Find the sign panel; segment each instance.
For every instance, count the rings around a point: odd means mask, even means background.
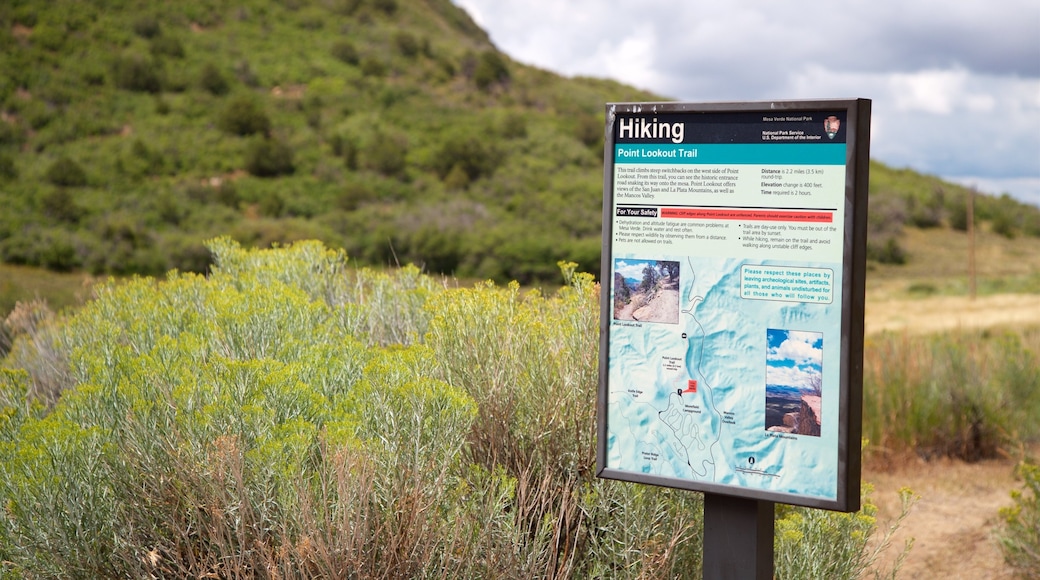
[[[601,477],[845,511],[859,509],[864,270],[870,103],[869,99],[743,103],[636,103],[607,105],[605,151],[600,374],[598,401],[598,473]]]

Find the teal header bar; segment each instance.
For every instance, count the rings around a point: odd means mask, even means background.
[[[707,144],[703,145],[685,144],[628,144],[615,146],[615,163],[660,164],[702,164],[723,165],[727,164],[810,165],[846,165],[846,143],[762,143],[758,144]]]

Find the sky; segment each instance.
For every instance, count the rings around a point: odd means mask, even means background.
[[[694,102],[763,101],[793,99],[861,98],[872,99],[871,157],[895,168],[908,168],[993,194],[1006,194],[1040,207],[1040,0],[802,0],[787,3],[774,0],[713,1],[609,0],[456,0],[490,36],[495,45],[515,60],[566,75],[611,78],[671,100]]]
[[[823,352],[822,333],[767,329],[767,340],[766,385],[792,386],[804,389],[812,389],[814,376],[819,382],[822,372],[822,356]]]

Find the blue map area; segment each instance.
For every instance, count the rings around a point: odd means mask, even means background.
[[[836,498],[838,461],[837,400],[840,334],[840,309],[837,305],[741,298],[741,266],[787,266],[791,264],[728,259],[668,257],[681,263],[679,290],[679,321],[677,325],[614,319],[610,325],[606,467],[634,473],[828,499]],[[767,328],[817,332],[824,336],[822,436],[815,437],[767,431],[765,427],[765,398],[767,363]],[[797,264],[801,267],[829,268],[835,272],[834,288],[841,288],[841,268],[832,264]]]

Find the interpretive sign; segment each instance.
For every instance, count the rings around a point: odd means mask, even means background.
[[[734,103],[634,103],[606,105],[600,377],[598,400],[598,473],[600,477],[844,511],[859,510],[863,316],[870,103],[868,99]]]

